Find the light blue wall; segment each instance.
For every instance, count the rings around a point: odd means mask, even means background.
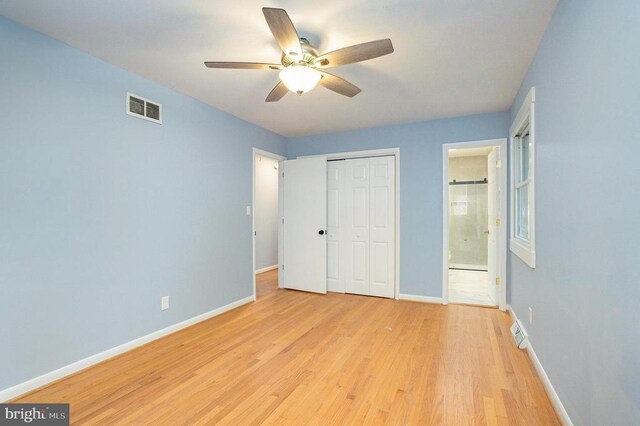
[[[404,294],[442,297],[442,145],[446,143],[501,138],[507,137],[509,116],[507,112],[431,121],[412,124],[373,128],[348,132],[293,138],[288,141],[288,158],[304,155],[400,147],[400,253],[400,292]]]
[[[514,116],[530,86],[536,86],[536,223],[537,267],[534,271],[513,255],[511,261],[511,305],[525,322],[533,347],[572,419],[577,425],[640,425],[640,263],[640,200],[639,196],[640,166],[638,151],[640,137],[640,2],[633,0],[561,0],[511,111]],[[528,326],[526,320],[529,305],[534,309],[534,323]]]
[[[8,20],[0,17],[0,360],[0,390],[169,325],[252,295],[251,217],[245,215],[245,206],[251,204],[252,145],[284,155],[286,140],[281,137],[83,53]],[[164,125],[159,125],[125,115],[126,90],[160,102],[164,109]],[[171,309],[160,312],[160,297],[170,295]]]

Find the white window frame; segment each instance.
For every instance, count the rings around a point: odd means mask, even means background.
[[[523,102],[510,128],[509,134],[510,156],[510,250],[532,268],[536,268],[535,233],[535,87],[532,87]],[[515,166],[520,159],[516,146],[520,133],[528,128],[529,137],[529,170],[527,182],[528,190],[529,224],[529,239],[524,239],[516,234],[516,170]]]

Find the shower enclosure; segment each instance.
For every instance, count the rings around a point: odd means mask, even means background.
[[[453,180],[449,182],[449,268],[459,269],[488,270],[488,183],[486,178],[482,180],[475,180],[459,181]]]

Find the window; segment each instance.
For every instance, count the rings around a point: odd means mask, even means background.
[[[529,176],[529,154],[530,134],[529,125],[527,125],[520,134],[515,136],[513,148],[514,150],[514,160],[515,176],[514,180],[515,202],[515,237],[524,241],[530,241],[530,235],[529,218],[530,214],[528,197],[531,180]]]
[[[510,250],[531,267],[535,269],[535,202],[534,157],[535,147],[534,116],[535,88],[531,88],[510,129],[511,159],[511,233]]]

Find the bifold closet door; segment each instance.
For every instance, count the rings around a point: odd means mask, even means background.
[[[395,286],[395,157],[376,157],[370,159],[370,263],[369,267],[370,273],[370,294],[375,296],[388,297],[394,297]]]
[[[395,157],[375,157],[360,159],[344,160],[344,225],[340,229],[344,250],[340,260],[344,261],[344,274],[345,288],[347,293],[388,297],[393,297],[395,288]]]
[[[333,292],[345,293],[344,270],[344,263],[345,259],[341,258],[345,252],[341,231],[345,223],[345,207],[344,203],[345,193],[344,187],[345,177],[345,161],[341,160],[339,161],[331,161],[327,163],[327,290]]]
[[[346,223],[344,229],[344,235],[346,246],[344,256],[346,293],[370,295],[369,233],[370,205],[369,199],[370,193],[370,164],[369,159],[354,159],[345,161],[345,215]]]

